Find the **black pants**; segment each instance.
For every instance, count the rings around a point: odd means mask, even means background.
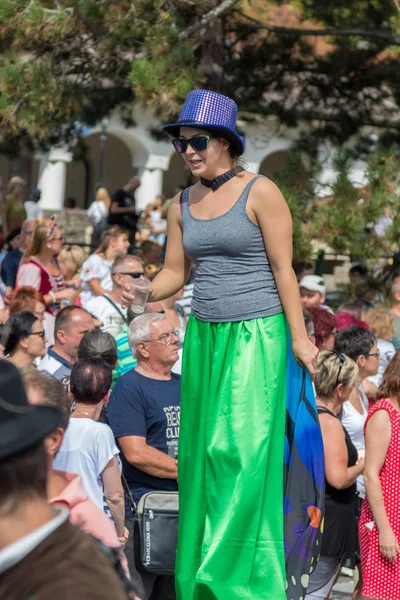
[[[174,576],[157,576],[137,571],[135,565],[133,549],[133,518],[127,517],[125,521],[125,525],[129,531],[129,539],[125,548],[125,552],[127,559],[132,581],[137,586],[141,600],[176,600]]]

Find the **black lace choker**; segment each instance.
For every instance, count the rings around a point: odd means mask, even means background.
[[[201,176],[201,184],[209,188],[214,192],[225,183],[234,177],[241,172],[245,170],[242,166],[238,166],[234,168],[211,180],[206,179]]]

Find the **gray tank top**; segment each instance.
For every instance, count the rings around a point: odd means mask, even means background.
[[[198,219],[192,215],[188,202],[190,187],[184,190],[182,198],[182,212],[183,246],[186,254],[196,266],[192,306],[192,312],[195,317],[207,322],[231,322],[271,316],[283,312],[275,281],[266,252],[260,228],[250,220],[246,212],[246,203],[251,186],[260,176],[256,176],[247,185],[234,205],[224,214],[216,218],[204,220]]]

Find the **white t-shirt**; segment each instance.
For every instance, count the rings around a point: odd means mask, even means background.
[[[358,451],[365,449],[364,427],[368,412],[365,402],[369,403],[366,397],[361,384],[358,389],[360,398],[362,396],[362,403],[363,414],[356,410],[349,400],[343,404],[343,412],[341,420],[343,425],[347,431],[354,445]],[[357,490],[361,497],[364,498],[366,493],[364,479],[362,475],[359,475],[357,479]]]
[[[27,219],[38,219],[43,217],[43,210],[38,203],[31,201],[26,201],[24,204],[27,216]]]
[[[83,486],[89,497],[99,508],[103,509],[103,485],[101,477],[102,472],[113,457],[119,454],[112,431],[108,425],[96,422],[89,418],[71,418],[60,449],[53,462],[53,469],[75,473],[81,475]]]
[[[93,298],[97,298],[97,296],[91,292],[88,282],[94,279],[99,279],[99,283],[102,288],[107,291],[111,291],[112,287],[111,270],[112,262],[102,258],[97,254],[92,254],[83,264],[81,274],[80,276],[82,284],[82,291],[80,295],[82,305],[85,309],[87,302]]]
[[[121,315],[105,296],[97,296],[87,302],[85,308],[98,319],[104,323],[102,330],[109,333],[115,338],[122,330],[125,324],[125,322]],[[119,304],[115,302],[122,314],[126,317],[127,313],[127,308],[124,308]]]
[[[104,222],[108,214],[107,207],[103,201],[94,201],[90,206],[87,212],[88,216],[92,217],[95,224],[99,224],[102,222]]]

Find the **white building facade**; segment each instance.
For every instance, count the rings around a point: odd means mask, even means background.
[[[45,209],[62,211],[66,199],[74,198],[78,207],[87,208],[94,199],[97,186],[101,183],[111,193],[122,186],[134,175],[140,175],[141,185],[135,194],[138,208],[143,209],[160,193],[170,198],[177,186],[187,186],[190,182],[190,175],[181,156],[176,153],[169,139],[152,135],[151,130],[158,129],[162,126],[149,111],[134,109],[135,127],[125,127],[115,116],[106,124],[90,129],[86,128],[83,140],[86,150],[77,160],[72,152],[61,147],[53,148],[49,153],[21,156],[16,159],[9,159],[0,155],[0,175],[5,182],[14,175],[20,175],[28,182],[28,188],[38,187],[42,193],[41,205]],[[275,121],[268,121],[264,124],[250,125],[241,122],[239,127],[246,135],[246,145],[244,157],[250,171],[271,177],[285,166],[285,155],[295,142],[297,130],[277,129]],[[326,166],[321,178],[327,189],[318,191],[321,195],[329,193],[329,184],[336,175],[331,167],[330,151],[325,148],[321,153]],[[354,175],[354,185],[363,185],[363,167],[359,164]]]

